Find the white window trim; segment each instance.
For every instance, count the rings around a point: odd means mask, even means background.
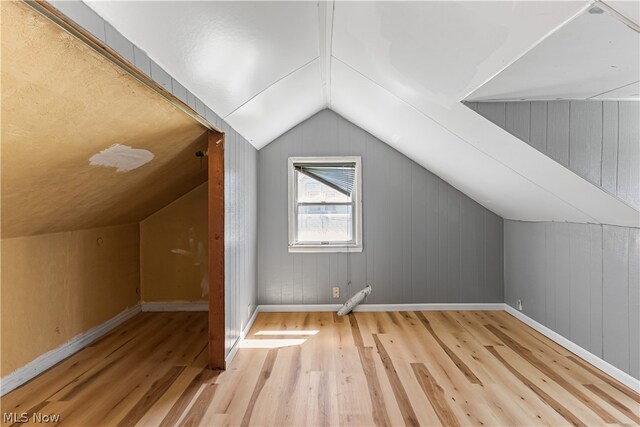
[[[288,251],[292,253],[333,253],[362,252],[363,248],[362,199],[362,165],[360,156],[332,156],[328,157],[288,157]],[[353,217],[355,237],[355,243],[323,244],[301,244],[295,242],[297,218],[296,213],[296,188],[294,163],[354,163],[356,171],[355,175],[354,190],[352,197],[355,199]]]

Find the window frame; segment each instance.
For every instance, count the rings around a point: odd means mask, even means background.
[[[360,156],[340,156],[318,157],[288,157],[288,252],[295,253],[333,253],[362,252],[363,248],[362,199],[362,162]],[[298,205],[297,198],[297,183],[294,165],[299,164],[333,164],[355,163],[355,172],[352,202],[353,210],[352,214],[354,243],[347,242],[325,243],[318,242],[308,243],[300,243],[296,241],[298,220],[297,209]]]

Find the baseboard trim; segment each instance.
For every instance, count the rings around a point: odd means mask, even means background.
[[[178,312],[193,311],[208,311],[208,302],[200,301],[158,301],[144,302],[141,302],[141,312],[170,312],[174,311]]]
[[[292,304],[294,305],[258,305],[257,310],[259,312],[322,312],[337,311],[341,306],[341,304],[302,304],[298,305]]]
[[[260,310],[258,305],[254,310],[252,315],[246,325],[241,332],[240,336],[236,340],[229,351],[225,359],[226,366],[228,366],[234,358],[240,346],[239,345],[246,337],[254,323]]]
[[[195,311],[208,311],[208,304],[204,302],[170,301],[168,302],[143,302],[125,310],[104,323],[74,337],[57,348],[46,353],[8,375],[0,379],[0,396],[3,396],[95,341],[140,312]],[[403,311],[482,310],[498,310],[505,311],[532,328],[633,390],[640,393],[640,381],[566,338],[506,304],[500,303],[489,303],[487,304],[366,304],[356,307],[356,312]],[[341,304],[317,304],[315,305],[260,305],[256,307],[247,324],[225,358],[226,364],[230,364],[236,355],[241,343],[246,337],[260,312],[326,312],[335,311],[340,308]]]
[[[355,307],[354,312],[361,312],[400,311],[445,311],[449,310],[456,311],[465,311],[469,310],[480,311],[500,311],[504,310],[504,303],[425,303],[423,304],[362,304]],[[323,312],[336,311],[343,305],[339,304],[317,304],[309,305],[302,304],[300,305],[259,305],[257,309],[261,312]]]
[[[77,335],[65,343],[54,349],[44,354],[8,375],[0,379],[0,397],[15,389],[32,379],[41,373],[77,352],[106,334],[141,311],[140,303],[121,312],[112,318],[105,322],[84,332]]]
[[[623,371],[583,348],[561,335],[515,309],[507,304],[504,304],[505,311],[545,336],[586,361],[600,370],[622,383],[636,392],[640,393],[640,381]]]

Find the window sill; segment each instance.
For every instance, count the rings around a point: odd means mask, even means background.
[[[291,245],[287,247],[289,253],[361,253],[363,250],[362,245],[344,246],[320,245]]]

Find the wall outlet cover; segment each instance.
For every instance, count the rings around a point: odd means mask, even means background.
[[[338,287],[333,287],[332,290],[332,295],[334,299],[336,299],[340,297],[340,288]]]
[[[523,311],[523,307],[522,300],[520,299],[518,299],[516,303],[516,307],[519,311]]]

